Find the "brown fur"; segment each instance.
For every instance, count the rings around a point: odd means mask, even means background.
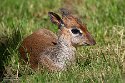
[[[71,15],[71,13],[68,13],[68,11],[64,9],[61,10],[62,15],[62,19],[56,14],[52,12],[49,12],[49,17],[50,15],[51,22],[57,25],[58,25],[59,29],[58,33],[58,37],[52,32],[46,29],[41,29],[33,33],[29,36],[24,39],[21,46],[19,50],[22,58],[25,62],[29,62],[31,66],[31,68],[35,69],[38,68],[38,63],[44,66],[50,70],[63,70],[67,67],[66,66],[67,61],[69,65],[70,61],[71,63],[75,61],[75,53],[74,51],[76,50],[74,46],[79,45],[85,45],[83,44],[94,45],[95,43],[95,41],[90,34],[87,29],[85,25],[84,25],[76,18]],[[78,38],[71,32],[72,28],[72,26],[75,26],[78,30],[82,31],[82,36],[78,35]],[[26,55],[29,54],[29,56]],[[28,59],[29,57],[29,61]]]
[[[87,26],[83,24],[79,21],[80,20],[76,18],[69,13],[69,15],[65,16],[63,16],[63,20],[67,28],[71,28],[71,26],[76,26],[76,27],[81,29],[83,31],[83,35],[84,34],[86,38],[89,43],[89,44],[93,45],[91,44],[95,44],[95,41],[92,37],[88,31],[86,27]]]
[[[37,68],[38,66],[38,56],[39,58],[38,54],[43,51],[45,51],[43,50],[51,46],[54,46],[55,42],[56,44],[57,36],[55,34],[48,30],[44,29],[41,29],[33,33],[29,36],[24,39],[22,44],[19,50],[22,58],[23,58],[26,63],[28,60],[28,58],[29,58],[30,64],[32,68]],[[30,55],[30,57],[28,56],[27,55],[26,53],[28,53],[28,55]]]

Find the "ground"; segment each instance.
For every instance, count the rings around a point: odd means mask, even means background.
[[[71,0],[69,3],[69,0],[0,0],[0,81],[4,83],[5,82],[15,82],[28,83],[26,82],[33,83],[68,83],[103,83],[124,83],[125,81],[125,25],[125,1],[123,0]],[[71,67],[66,71],[60,72],[51,72],[51,73],[45,70],[39,71],[36,72],[31,69],[30,69],[28,65],[21,65],[19,62],[20,55],[18,51],[18,49],[22,41],[25,37],[29,35],[33,32],[41,28],[46,28],[56,33],[57,31],[57,26],[56,26],[51,23],[47,14],[49,11],[53,11],[58,13],[58,9],[60,8],[63,7],[67,8],[71,10],[75,16],[79,17],[82,22],[86,25],[89,31],[90,31],[97,43],[95,46],[91,46],[87,47],[88,46],[77,48],[77,55],[76,53],[77,60],[76,65]]]

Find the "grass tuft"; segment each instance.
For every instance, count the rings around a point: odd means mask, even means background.
[[[50,0],[46,1],[42,0],[0,0],[1,5],[0,6],[0,61],[0,81],[5,82],[15,82],[28,83],[26,82],[33,83],[62,83],[78,83],[76,82],[83,83],[124,83],[125,81],[125,26],[125,9],[124,11],[125,5],[124,0],[105,0],[101,1],[93,0],[73,0],[69,2],[70,1],[64,0]],[[66,71],[58,72],[51,73],[45,70],[35,72],[30,67],[29,69],[29,65],[24,65],[19,63],[20,53],[19,55],[18,49],[22,40],[36,30],[40,29],[41,28],[46,28],[56,33],[57,31],[57,26],[54,25],[50,23],[47,13],[50,11],[58,12],[59,7],[66,7],[72,10],[74,14],[80,18],[83,23],[87,24],[87,29],[91,32],[97,43],[95,46],[77,48],[76,61],[76,65],[75,65],[71,67]]]

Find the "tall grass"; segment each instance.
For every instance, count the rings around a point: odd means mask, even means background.
[[[78,83],[124,83],[125,81],[125,26],[125,9],[124,11],[125,5],[124,0],[89,0],[73,0],[69,2],[68,0],[13,0],[0,0],[1,5],[0,6],[0,70],[1,80],[3,83],[6,82],[36,83],[49,83],[47,82],[54,83]],[[28,65],[21,65],[19,62],[20,55],[19,54],[18,49],[22,40],[28,35],[30,35],[32,32],[41,28],[47,28],[53,31],[53,32],[57,32],[57,26],[54,25],[50,23],[47,13],[48,11],[52,11],[57,12],[60,7],[67,7],[73,11],[74,11],[75,16],[76,15],[80,18],[82,22],[86,24],[89,31],[91,32],[97,43],[95,46],[87,47],[81,47],[77,48],[77,52],[76,56],[77,60],[76,65],[71,67],[66,71],[59,72],[55,72],[51,73],[45,70],[36,72],[29,68]]]

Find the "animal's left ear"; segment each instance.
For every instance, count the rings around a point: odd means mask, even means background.
[[[60,12],[62,15],[62,17],[71,15],[71,13],[68,9],[64,8],[60,8]]]
[[[64,24],[62,20],[58,14],[52,12],[48,12],[48,14],[50,18],[51,22],[57,25],[58,25],[59,28],[62,24]]]

